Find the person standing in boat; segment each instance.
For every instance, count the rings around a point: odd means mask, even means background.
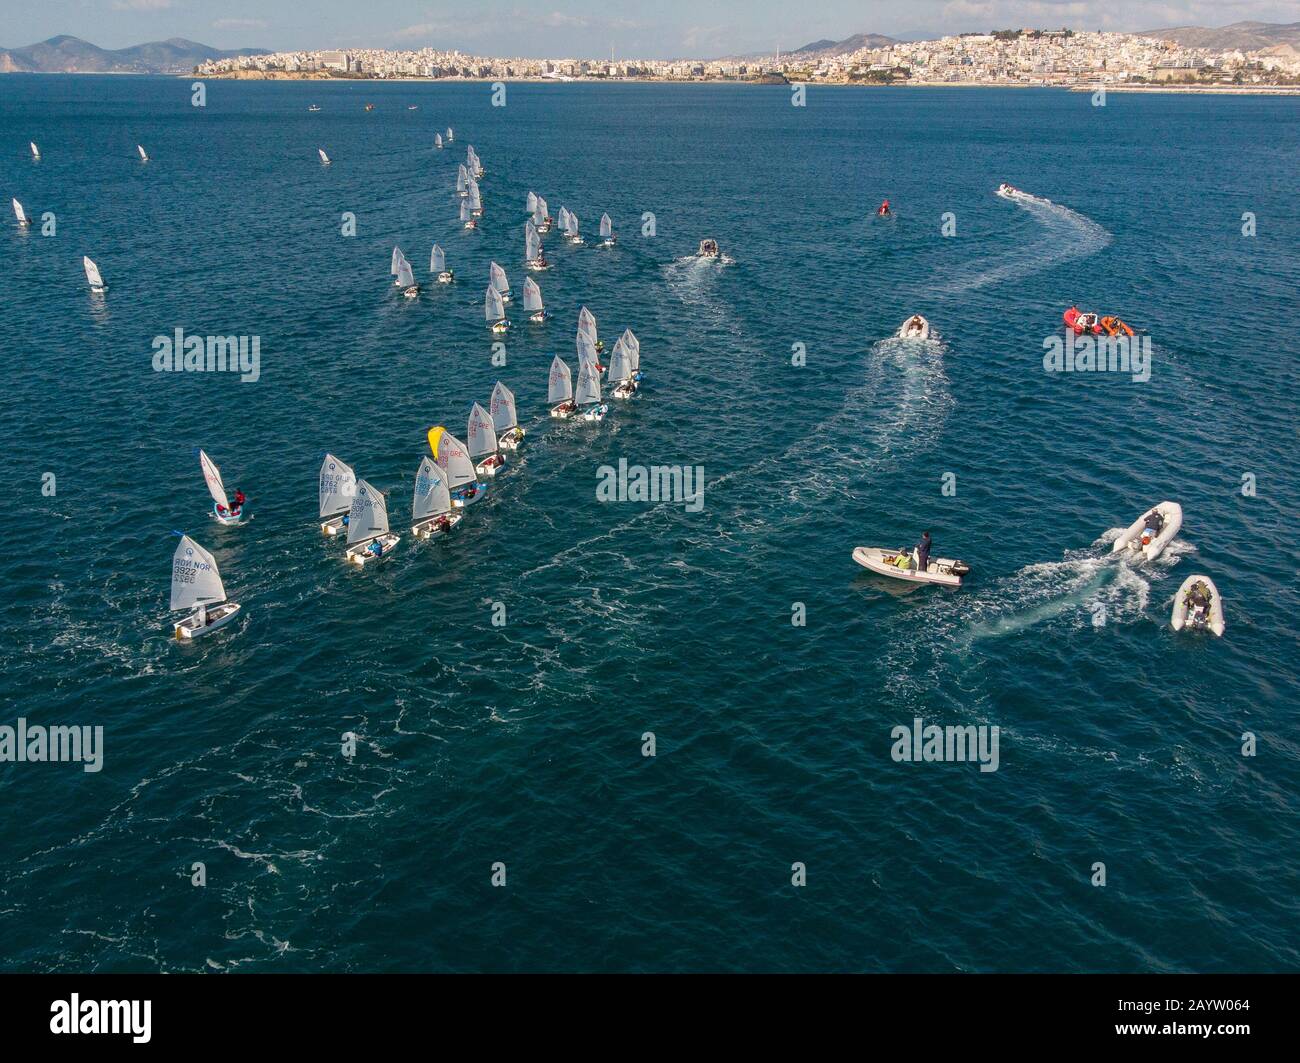
[[[237,489],[234,498],[234,504],[231,509],[231,516],[239,516],[246,501],[246,497],[242,489]]]
[[[915,548],[916,552],[917,569],[920,573],[927,571],[929,558],[932,544],[930,531],[926,530]]]

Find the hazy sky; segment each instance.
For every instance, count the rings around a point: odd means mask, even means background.
[[[65,32],[106,48],[180,36],[223,48],[266,47],[275,50],[339,46],[418,47],[426,45],[500,56],[583,57],[617,55],[627,57],[703,57],[794,48],[821,38],[840,39],[862,31],[916,39],[963,31],[1022,26],[1129,30],[1191,24],[1215,26],[1242,20],[1285,22],[1300,20],[1300,0],[874,0],[470,0],[430,3],[419,0],[23,0],[5,0],[4,47],[22,46]]]

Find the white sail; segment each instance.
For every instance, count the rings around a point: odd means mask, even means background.
[[[579,233],[579,220],[577,215],[572,212],[568,214],[566,233],[571,236],[577,236]]]
[[[495,322],[503,320],[505,316],[503,300],[500,293],[495,287],[489,286],[486,291],[485,298],[485,319],[489,322]]]
[[[562,232],[568,232],[569,214],[567,207],[562,206],[557,216],[556,222],[559,228]]]
[[[226,601],[226,594],[213,556],[188,536],[183,534],[173,557],[173,566],[170,601],[171,610],[189,610],[201,605],[211,605]]]
[[[603,240],[611,237],[613,232],[612,227],[612,222],[608,214],[604,213],[600,220],[600,236]]]
[[[477,211],[482,209],[482,204],[480,191],[478,183],[471,179],[467,186],[468,198],[468,202],[471,210]]]
[[[531,190],[527,193],[526,204],[526,213],[531,214],[535,213],[537,202],[537,195]]]
[[[536,224],[540,226],[545,220],[548,212],[548,208],[545,200],[540,195],[537,199],[534,215],[534,220]]]
[[[92,289],[100,288],[104,287],[102,277],[97,266],[91,259],[83,256],[83,265],[87,281]]]
[[[535,225],[530,221],[525,224],[525,241],[526,247],[525,260],[531,262],[537,259],[541,250],[541,241]]]
[[[445,471],[450,491],[476,480],[476,474],[465,445],[449,433],[444,430],[439,438],[438,451],[434,456],[436,463]]]
[[[401,263],[406,260],[404,254],[398,247],[394,247],[391,257],[390,264],[390,274],[394,276],[398,274]]]
[[[639,351],[640,347],[639,342],[630,328],[626,328],[620,339],[628,353],[630,367],[633,373],[639,371]]]
[[[493,260],[490,264],[490,282],[493,287],[504,296],[510,293],[510,286],[506,275],[504,269]]]
[[[610,384],[626,381],[631,378],[631,367],[628,353],[620,338],[612,351],[609,365],[608,378]]]
[[[544,306],[540,288],[531,277],[526,277],[523,286],[523,303],[525,311],[530,312],[544,311]]]
[[[413,521],[417,522],[449,512],[451,505],[446,473],[427,455],[422,461],[416,477],[413,502]]]
[[[574,398],[577,404],[599,403],[601,399],[601,391],[599,374],[592,362],[584,362],[579,371],[578,382]]]
[[[472,459],[477,460],[496,452],[498,446],[492,418],[480,404],[474,403],[469,416],[467,432],[468,451]]]
[[[573,398],[573,393],[570,368],[557,354],[554,358],[550,369],[548,383],[548,403],[553,405],[559,403],[568,401]]]
[[[336,516],[349,510],[356,492],[356,477],[352,468],[331,454],[327,453],[322,464],[319,479],[319,514],[322,519]]]
[[[498,381],[493,390],[490,401],[490,411],[494,429],[498,435],[502,434],[517,426],[517,418],[515,398],[512,392],[502,383]]]
[[[462,199],[460,202],[460,220],[463,222],[471,220],[472,216],[468,199]]]
[[[146,152],[142,145],[137,144],[137,150],[139,154],[141,161],[145,162],[149,161],[149,157]]]
[[[331,161],[329,157],[322,148],[318,148],[318,154],[322,164],[329,164]]]
[[[13,209],[16,219],[19,224],[28,224],[29,220],[21,203],[16,198],[12,198],[12,203]]]
[[[446,271],[446,261],[444,252],[439,245],[435,244],[432,249],[430,263],[430,271],[436,273],[440,273]]]
[[[589,335],[583,332],[578,332],[576,336],[576,348],[580,365],[590,363],[594,366],[598,359],[597,353],[594,343]]]
[[[441,134],[435,134],[435,148],[439,149],[443,149],[443,140]]]
[[[461,193],[466,192],[469,178],[467,170],[464,164],[459,164],[456,185],[456,192]]]
[[[447,127],[445,136],[447,141],[450,142],[454,141],[454,133],[452,127]]]
[[[399,266],[396,283],[398,287],[407,288],[411,287],[415,284],[412,267],[409,262],[404,259]]]
[[[584,305],[580,309],[578,323],[578,332],[588,334],[594,343],[598,338],[596,320],[589,310]]]
[[[380,492],[363,479],[356,482],[356,492],[349,512],[347,545],[352,546],[388,534],[389,530],[388,518],[385,499]]]
[[[229,511],[229,502],[218,467],[211,460],[201,448],[199,454],[200,463],[207,486],[214,501],[225,510]]]
[[[29,142],[32,155],[35,160],[41,160],[41,154],[37,146],[34,142]]]

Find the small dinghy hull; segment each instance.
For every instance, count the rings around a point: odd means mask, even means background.
[[[450,512],[445,514],[419,522],[412,527],[412,533],[415,538],[422,541],[439,538],[450,532],[462,520],[464,515],[458,512]]]
[[[242,526],[252,519],[251,516],[246,516],[242,511],[237,515],[223,514],[219,512],[217,504],[214,502],[211,514],[212,519],[219,524],[226,526]]]
[[[1190,630],[1207,630],[1221,638],[1226,627],[1221,595],[1210,578],[1201,574],[1193,574],[1184,581],[1175,595],[1170,624],[1174,631],[1180,631],[1186,628]],[[1209,599],[1208,607],[1199,610],[1191,601],[1191,592],[1199,582]]]
[[[930,338],[930,325],[927,319],[918,314],[905,321],[896,334],[896,338],[905,339],[911,339],[924,341]]]
[[[1146,519],[1151,510],[1147,510],[1116,539],[1112,549],[1112,553],[1125,553],[1151,562],[1157,558],[1180,531],[1183,517],[1181,506],[1176,502],[1164,501],[1153,508],[1163,516],[1163,526],[1157,535],[1151,537],[1143,536],[1147,526]]]
[[[390,533],[378,538],[383,550],[382,554],[378,557],[369,549],[370,545],[374,540],[356,544],[348,548],[344,558],[351,564],[362,567],[371,562],[378,560],[386,560],[400,541],[400,536]]]
[[[346,528],[344,521],[344,515],[340,515],[329,520],[325,521],[320,524],[320,528],[323,535],[330,537],[336,536],[344,532]]]
[[[475,465],[475,470],[476,474],[482,477],[495,477],[499,471],[503,469],[505,465],[504,459],[499,456],[493,456]]]
[[[189,641],[210,633],[227,624],[240,612],[241,606],[236,603],[227,602],[207,610],[207,624],[200,625],[199,620],[200,614],[196,612],[174,625],[174,637],[179,641]]]
[[[880,575],[908,582],[937,584],[956,587],[961,585],[962,577],[969,572],[969,566],[959,560],[940,558],[930,558],[926,571],[918,571],[914,568],[900,569],[895,562],[900,555],[909,556],[907,551],[890,550],[881,548],[859,546],[854,549],[852,556],[854,561],[865,568]]]
[[[479,482],[475,485],[476,489],[472,495],[463,493],[451,495],[452,508],[461,509],[478,502],[486,497],[488,485],[484,482]]]

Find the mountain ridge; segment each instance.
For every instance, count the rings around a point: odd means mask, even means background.
[[[179,37],[136,45],[120,49],[104,49],[74,36],[61,34],[25,47],[0,49],[0,73],[31,72],[96,73],[170,73],[187,72],[202,61],[266,53],[269,49],[251,48],[223,50]]]

